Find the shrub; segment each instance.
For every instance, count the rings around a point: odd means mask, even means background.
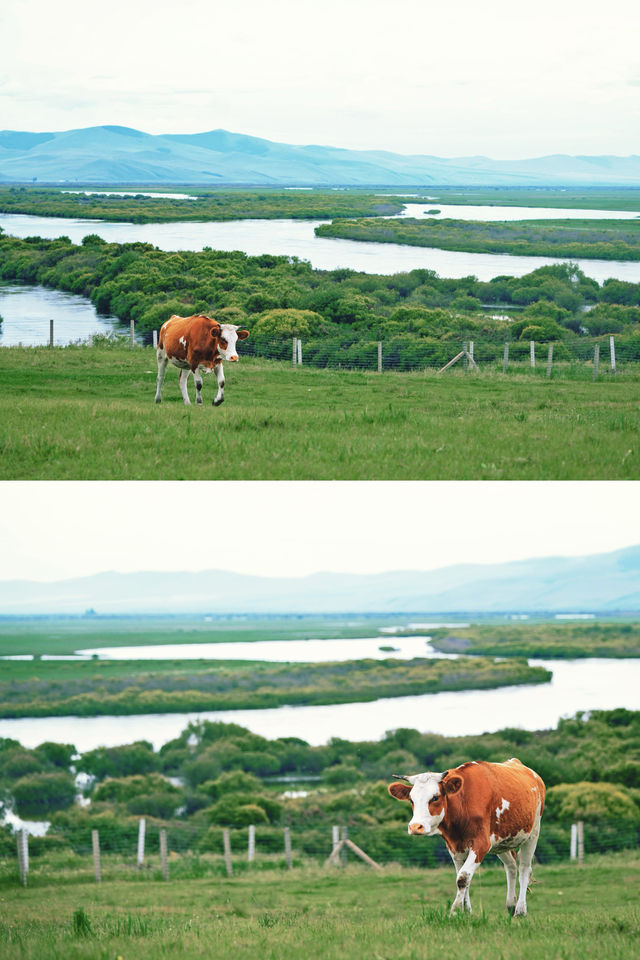
[[[18,815],[24,818],[44,819],[55,811],[65,809],[73,804],[76,792],[73,778],[69,774],[61,773],[36,773],[22,778],[13,785],[12,792]]]

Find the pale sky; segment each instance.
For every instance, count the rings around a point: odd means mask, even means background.
[[[127,125],[151,133],[189,133],[221,128],[278,141],[445,156],[485,155],[497,159],[518,159],[555,153],[628,155],[640,153],[640,4],[635,0],[544,0],[523,4],[508,0],[462,0],[452,3],[414,0],[324,0],[316,4],[297,0],[171,0],[113,0],[108,4],[71,0],[2,0],[0,7],[0,129],[52,131],[103,124]]]
[[[429,570],[456,563],[489,563],[548,556],[582,556],[640,544],[639,490],[637,482],[148,482],[7,482],[2,483],[0,513],[0,579],[56,580],[108,571],[223,569],[252,575],[300,576],[319,571],[370,573],[397,570]]]

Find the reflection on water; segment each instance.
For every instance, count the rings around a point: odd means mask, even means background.
[[[41,286],[12,285],[0,285],[0,316],[4,319],[0,329],[0,344],[4,346],[18,345],[35,346],[49,343],[51,319],[54,324],[54,345],[62,345],[79,340],[85,340],[91,335],[99,334],[108,335],[118,327],[118,320],[113,317],[99,317],[91,301],[81,296],[49,289]],[[124,328],[119,324],[122,333]]]

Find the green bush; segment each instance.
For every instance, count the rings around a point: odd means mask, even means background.
[[[23,818],[30,819],[46,819],[55,811],[62,810],[72,805],[74,801],[76,792],[73,778],[69,774],[61,773],[36,773],[23,777],[13,784],[11,790],[18,815]]]

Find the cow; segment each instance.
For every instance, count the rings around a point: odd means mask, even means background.
[[[516,917],[526,917],[526,897],[532,862],[539,834],[545,796],[545,785],[540,777],[514,757],[503,763],[472,761],[441,773],[426,772],[412,776],[393,775],[397,781],[389,785],[388,792],[396,799],[411,802],[413,814],[408,826],[408,834],[418,836],[443,836],[457,872],[457,892],[451,908],[452,915],[459,910],[471,912],[469,888],[474,872],[489,852],[494,852],[504,865],[507,879],[507,910]],[[519,868],[519,894],[516,901],[516,864]]]
[[[247,338],[249,333],[232,324],[219,322],[205,315],[198,314],[189,317],[171,316],[161,327],[157,350],[158,375],[155,402],[162,403],[161,390],[169,361],[180,369],[179,384],[185,404],[190,405],[187,387],[189,372],[193,373],[196,389],[196,404],[202,404],[202,373],[215,372],[219,388],[212,404],[218,407],[224,400],[224,388],[225,382],[222,361],[237,362],[236,342]]]

